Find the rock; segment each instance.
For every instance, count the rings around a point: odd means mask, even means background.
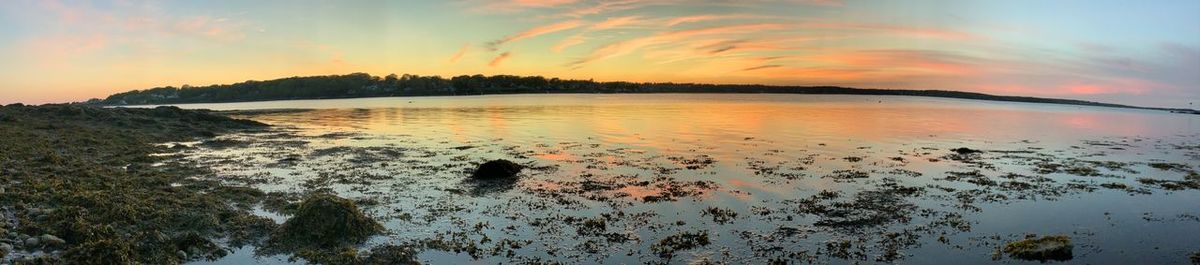
[[[475,171],[472,176],[472,178],[479,179],[500,179],[513,178],[525,167],[507,160],[501,159],[487,162],[480,165]]]
[[[1200,265],[1200,251],[1197,251],[1190,256],[1190,260],[1193,265]]]
[[[35,248],[39,246],[40,244],[40,240],[36,237],[31,237],[26,239],[25,239],[24,243],[27,248]]]
[[[47,234],[45,234],[40,237],[40,241],[45,244],[52,246],[60,246],[65,245],[66,241],[53,235]]]
[[[0,251],[3,251],[3,253],[8,253],[13,251],[14,249],[15,248],[11,245],[7,243],[0,243]]]
[[[306,198],[300,205],[295,215],[284,223],[273,233],[269,243],[277,247],[288,249],[313,248],[331,248],[360,243],[364,241],[371,236],[382,231],[383,227],[374,220],[363,214],[353,201],[326,194],[317,194]]]
[[[176,254],[181,259],[186,260],[188,256],[187,252],[186,252],[182,250],[178,250]]]
[[[949,150],[957,153],[961,155],[974,154],[978,153],[982,153],[983,151],[964,147],[960,147],[960,148],[951,149]]]
[[[1013,258],[1025,260],[1030,260],[1045,261],[1049,260],[1060,261],[1065,261],[1073,258],[1073,247],[1070,237],[1062,235],[1054,236],[1045,236],[1037,239],[1035,235],[1030,235],[1024,240],[1012,242],[1005,245],[1003,251]]]

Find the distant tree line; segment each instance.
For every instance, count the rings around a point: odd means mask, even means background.
[[[865,89],[829,86],[779,86],[722,84],[668,83],[601,82],[587,80],[570,80],[532,76],[497,75],[493,76],[475,75],[460,75],[448,79],[438,76],[399,75],[391,74],[383,77],[373,76],[363,72],[344,75],[293,77],[263,81],[248,81],[232,84],[202,86],[162,87],[118,93],[103,99],[91,99],[88,104],[107,105],[140,105],[235,102],[278,100],[406,96],[476,95],[493,94],[550,93],[763,93],[818,94],[891,95],[922,96],[1020,102],[1047,103],[1134,108],[1141,107],[1076,100],[993,95],[960,91],[930,90]]]

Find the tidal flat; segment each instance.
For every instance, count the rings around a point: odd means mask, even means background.
[[[1187,117],[1112,111],[885,97],[881,106],[876,98],[834,97],[809,101],[758,96],[722,97],[663,94],[657,99],[598,96],[505,96],[468,98],[478,102],[447,106],[445,98],[346,100],[352,107],[274,112],[230,112],[226,114],[276,125],[269,131],[226,135],[213,139],[234,144],[216,145],[199,142],[170,155],[215,171],[211,178],[233,186],[253,187],[289,200],[261,206],[260,212],[283,222],[292,206],[311,193],[333,193],[357,202],[366,214],[382,222],[387,231],[357,247],[363,253],[382,246],[402,246],[423,263],[640,263],[644,264],[875,263],[1033,263],[1065,261],[1091,263],[1139,262],[1186,263],[1200,242],[1185,235],[1200,232],[1197,160],[1200,156],[1200,139]],[[508,159],[525,167],[515,182],[483,182],[470,179],[475,166],[494,159]],[[1006,247],[1032,238],[1068,239],[1060,248]],[[267,103],[271,107],[312,105],[311,101]],[[252,261],[254,249],[244,249],[237,256]],[[1020,249],[1045,250],[1043,255],[1017,253]]]
[[[214,222],[224,227],[169,225],[160,222],[118,228],[114,237],[136,247],[152,242],[133,234],[149,226],[184,244],[160,244],[157,252],[130,251],[129,258],[162,257],[156,263],[234,264],[485,263],[581,264],[602,263],[678,264],[935,263],[1039,263],[1046,262],[1187,264],[1199,253],[1200,202],[1200,135],[1185,117],[1121,111],[1062,109],[937,100],[895,98],[832,97],[809,100],[750,95],[734,97],[663,95],[659,99],[574,96],[549,100],[536,96],[471,97],[455,106],[440,98],[346,100],[351,107],[279,111],[231,111],[214,113],[264,125],[126,142],[145,149],[127,156],[146,160],[140,170],[159,173],[154,181],[119,175],[138,185],[159,185],[149,191],[182,189],[191,196],[171,195],[165,207],[150,203],[126,203]],[[358,240],[278,248],[271,238],[304,238],[279,235],[288,222],[324,211],[315,204],[355,209],[340,217],[356,229],[381,225]],[[82,243],[55,228],[7,228],[25,235],[51,233],[65,239],[65,246],[20,247],[5,260],[17,260],[41,250],[45,257],[65,257]],[[515,162],[524,168],[513,181],[482,181],[470,178],[478,164],[499,159]],[[31,197],[6,197],[6,202],[39,206],[12,207],[17,216],[31,215],[25,208],[55,208]],[[208,204],[178,202],[195,208],[171,208],[175,200],[209,200]],[[10,181],[6,191],[25,188]],[[233,229],[243,222],[254,229]]]

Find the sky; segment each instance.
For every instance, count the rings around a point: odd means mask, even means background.
[[[832,85],[874,88],[958,90],[996,94],[1068,98],[1147,106],[1200,108],[1200,1],[1010,0],[884,1],[828,0],[646,1],[612,0],[311,1],[307,0],[111,1],[0,0],[0,103],[42,103],[79,101],[130,90],[166,86],[219,84],[297,76],[355,73],[441,75],[512,74],[606,81],[747,83],[779,85]]]

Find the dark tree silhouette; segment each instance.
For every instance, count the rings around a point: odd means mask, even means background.
[[[92,100],[88,104],[107,105],[136,105],[235,102],[278,100],[405,96],[466,95],[536,93],[763,93],[818,94],[890,95],[921,96],[1002,101],[1080,105],[1163,110],[1191,113],[1196,111],[1185,109],[1148,108],[1077,100],[993,95],[961,91],[929,90],[864,89],[829,86],[778,86],[731,84],[662,83],[600,82],[589,80],[569,80],[531,76],[497,75],[493,76],[473,75],[460,75],[448,79],[438,76],[399,75],[391,74],[381,78],[364,73],[354,73],[345,75],[293,77],[264,81],[247,81],[233,84],[201,86],[162,87],[118,93],[101,100]]]

